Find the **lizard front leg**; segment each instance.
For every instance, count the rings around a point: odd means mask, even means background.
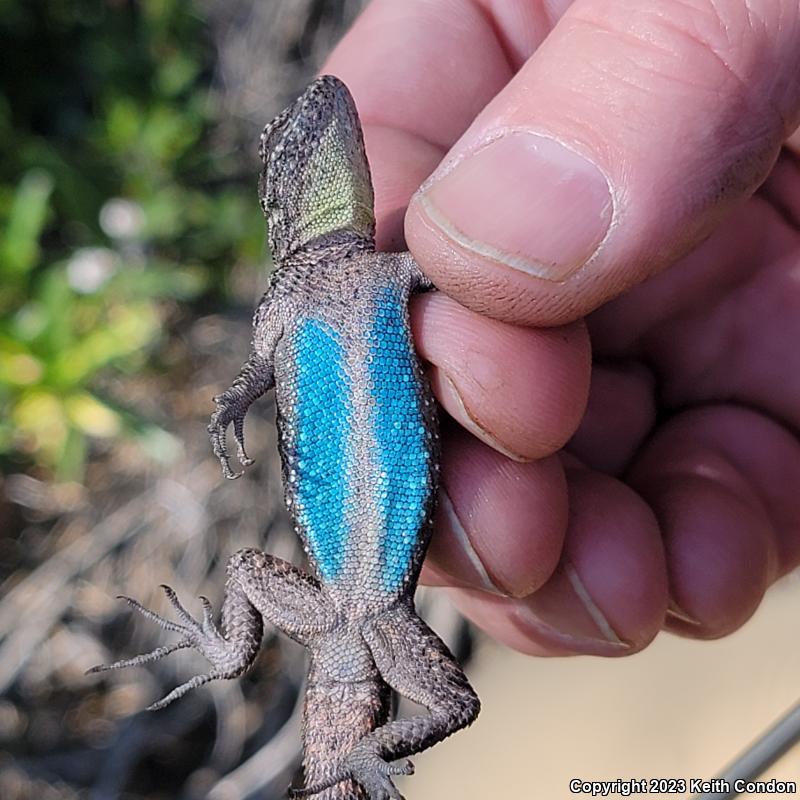
[[[411,253],[407,252],[399,253],[394,256],[398,261],[412,292],[427,292],[436,288],[428,276],[423,272]]]
[[[226,429],[233,423],[239,462],[246,467],[253,463],[246,453],[244,438],[244,422],[249,406],[274,386],[274,351],[282,331],[282,326],[271,304],[270,292],[266,292],[254,314],[251,352],[230,387],[220,395],[213,397],[217,407],[211,418],[208,429],[214,453],[221,463],[223,475],[230,480],[242,475],[231,470],[226,441]]]
[[[409,604],[392,609],[366,625],[363,634],[379,672],[388,685],[402,695],[428,709],[428,713],[386,723],[362,738],[344,761],[349,775],[367,789],[371,800],[402,799],[391,781],[391,775],[410,770],[392,763],[424,750],[474,721],[480,711],[480,702],[463,672],[443,642],[416,614]]]
[[[213,665],[208,673],[196,676],[150,706],[149,711],[162,708],[194,688],[212,680],[236,678],[245,672],[255,660],[262,640],[264,619],[300,643],[309,644],[316,635],[330,628],[334,619],[329,600],[316,580],[287,562],[254,549],[239,550],[230,558],[227,569],[228,575],[223,599],[221,627],[216,626],[210,601],[202,597],[203,621],[195,620],[183,606],[171,588],[163,587],[180,621],[176,622],[161,617],[131,598],[123,597],[129,605],[165,629],[181,634],[178,642],[132,658],[92,668],[89,672],[98,672],[138,665],[154,661],[180,649],[195,648]]]

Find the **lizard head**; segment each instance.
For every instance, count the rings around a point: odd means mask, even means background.
[[[322,236],[343,232],[371,241],[374,237],[373,190],[359,119],[352,96],[343,82],[330,75],[317,78],[296,101],[265,127],[261,137],[259,151],[263,166],[259,182],[259,199],[267,220],[270,246],[276,263]]]

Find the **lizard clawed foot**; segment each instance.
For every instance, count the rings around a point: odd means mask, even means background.
[[[389,762],[382,757],[380,745],[366,736],[353,749],[344,760],[344,767],[351,778],[359,783],[367,792],[371,800],[404,800],[402,796],[393,783],[392,776],[403,775],[410,775],[414,773],[414,767],[411,761],[407,759]]]
[[[250,356],[241,369],[233,384],[224,392],[214,398],[217,408],[211,418],[208,429],[214,453],[219,459],[224,477],[231,479],[238,478],[242,473],[235,473],[231,470],[226,441],[226,430],[233,423],[239,461],[245,468],[255,462],[246,453],[244,441],[244,422],[247,411],[254,401],[264,394],[271,382],[272,374],[264,359],[252,351]]]
[[[233,422],[239,462],[245,467],[252,465],[254,461],[246,454],[244,439],[244,419],[250,403],[230,389],[214,398],[217,408],[213,414],[207,429],[210,435],[214,453],[219,459],[224,477],[231,480],[240,477],[242,472],[234,473],[230,466],[226,440],[226,432],[229,425]]]
[[[367,740],[361,740],[343,761],[340,774],[329,781],[301,789],[290,789],[289,793],[291,798],[303,798],[310,797],[344,780],[351,779],[360,784],[366,791],[370,800],[405,800],[392,782],[392,776],[401,775],[413,775],[414,767],[409,759],[387,762],[380,754],[380,747],[377,743]]]
[[[368,793],[370,800],[404,800],[403,795],[397,789],[392,780],[392,776],[403,775],[413,775],[414,767],[410,760],[404,759],[394,762],[388,762],[379,755],[377,746],[367,746],[357,745],[346,759],[346,766],[352,779],[359,783]]]
[[[159,710],[196,687],[217,679],[233,678],[243,673],[251,663],[254,655],[250,650],[238,648],[220,633],[213,621],[213,609],[208,599],[204,597],[199,598],[203,606],[203,622],[196,621],[181,604],[175,592],[169,586],[161,585],[181,622],[174,622],[162,617],[132,598],[124,596],[119,597],[144,616],[167,630],[181,634],[181,640],[175,644],[157,648],[151,652],[105,665],[99,665],[86,670],[88,674],[136,666],[163,658],[173,652],[190,647],[199,651],[212,665],[213,669],[206,674],[200,675],[179,686],[160,700],[149,706],[147,710]]]

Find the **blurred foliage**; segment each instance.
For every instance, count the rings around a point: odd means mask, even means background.
[[[254,179],[237,148],[218,140],[210,72],[215,56],[206,25],[188,0],[53,0],[31,3],[0,0],[0,37],[4,56],[0,64],[0,135],[5,143],[0,155],[0,454],[4,468],[31,469],[58,479],[80,480],[91,437],[147,434],[153,426],[99,393],[97,376],[115,371],[129,374],[145,368],[169,327],[170,310],[224,294],[226,272],[238,261],[258,261],[263,248],[263,220],[253,194]]]

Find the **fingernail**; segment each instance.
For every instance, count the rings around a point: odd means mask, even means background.
[[[598,605],[592,598],[576,570],[571,564],[565,563],[543,588],[532,594],[520,608],[518,613],[522,622],[529,625],[552,640],[573,650],[598,654],[622,653],[631,649],[631,644],[620,638]]]
[[[460,245],[479,254],[540,278],[553,281],[563,281],[583,265],[592,256],[607,233],[611,221],[613,205],[609,183],[598,168],[584,157],[551,138],[526,132],[512,131],[504,134],[463,158],[448,172],[423,187],[420,202],[431,221]]]
[[[592,598],[578,573],[568,561],[564,566],[564,571],[570,584],[587,614],[593,622],[603,639],[613,644],[625,644],[617,635],[610,623],[599,607]]]
[[[701,627],[702,623],[690,615],[681,608],[671,599],[667,611],[667,615],[672,618],[691,625]]]
[[[488,430],[484,428],[468,410],[458,389],[450,377],[442,372],[442,387],[447,393],[451,401],[448,410],[457,421],[477,438],[507,457],[523,464],[532,460],[516,453],[509,449],[493,436]]]
[[[439,499],[439,510],[444,517],[448,529],[458,546],[458,551],[461,555],[460,564],[453,564],[454,572],[459,575],[451,574],[448,566],[439,560],[440,569],[452,577],[457,577],[459,583],[463,584],[462,574],[472,573],[471,589],[477,586],[486,591],[496,594],[507,595],[495,584],[473,546],[467,532],[458,516],[451,498],[444,488],[440,486]],[[454,548],[450,548],[451,554]]]

